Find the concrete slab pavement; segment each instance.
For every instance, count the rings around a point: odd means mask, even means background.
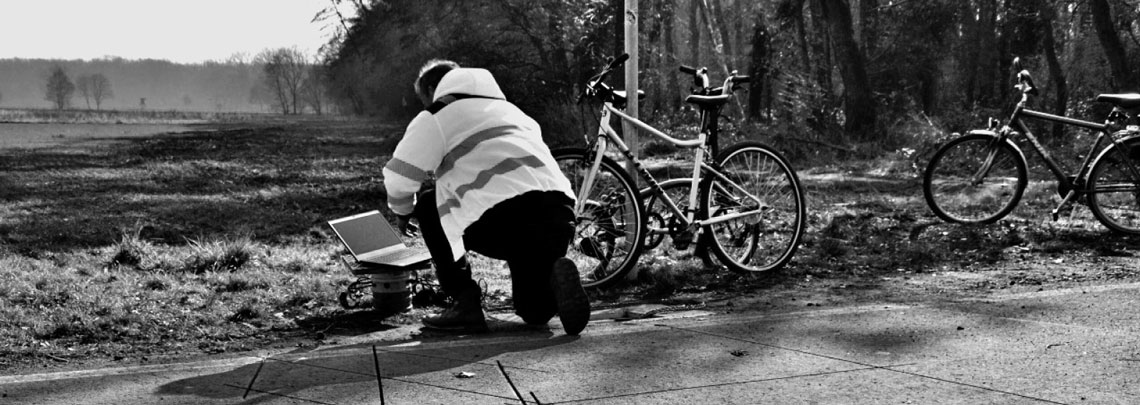
[[[700,314],[618,322],[594,321],[580,337],[564,336],[560,330],[514,330],[489,334],[374,345],[361,336],[355,344],[315,350],[182,364],[0,377],[0,404],[137,403],[388,404],[520,404],[498,365],[528,401],[532,392],[543,404],[568,403],[640,404],[651,403],[813,403],[1111,404],[1140,404],[1140,305],[1140,283],[1075,289],[931,304],[880,304],[776,313]]]

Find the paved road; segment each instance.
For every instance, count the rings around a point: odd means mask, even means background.
[[[879,304],[837,308],[805,307],[804,311],[742,314],[678,313],[664,317],[622,322],[596,321],[579,337],[567,337],[558,330],[523,330],[508,328],[489,334],[381,344],[360,335],[346,344],[305,352],[290,352],[191,363],[0,377],[0,404],[155,404],[245,403],[262,404],[518,404],[512,384],[529,403],[675,404],[943,404],[1140,404],[1140,284],[1123,284],[991,297],[981,300],[918,304]]]

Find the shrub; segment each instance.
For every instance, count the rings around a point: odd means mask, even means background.
[[[114,266],[124,266],[137,267],[141,265],[143,261],[153,250],[153,246],[147,241],[140,237],[142,227],[140,226],[131,231],[123,231],[118,242],[114,246],[115,253],[110,260],[109,265]]]
[[[237,271],[254,258],[253,243],[248,234],[233,239],[204,242],[191,239],[190,244],[193,249],[193,253],[183,268],[184,272],[195,274],[218,271]]]

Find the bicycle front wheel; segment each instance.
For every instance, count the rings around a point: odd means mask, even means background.
[[[711,173],[700,183],[700,215],[711,222],[702,229],[711,242],[711,249],[718,259],[731,270],[744,273],[768,271],[781,268],[791,260],[801,241],[805,227],[806,207],[805,197],[796,173],[782,156],[770,148],[757,142],[743,142],[724,150],[716,159],[716,166],[723,178]]]
[[[934,214],[947,222],[969,224],[986,224],[996,222],[1010,213],[1019,201],[1027,185],[1027,169],[1024,155],[1009,142],[992,135],[980,134],[971,134],[953,140],[940,148],[934,155],[924,173],[923,190],[925,199]]]
[[[1123,149],[1116,144],[1111,145],[1101,152],[1094,163],[1088,181],[1088,204],[1095,217],[1108,228],[1121,233],[1140,234],[1140,178],[1135,177],[1140,171],[1140,138],[1131,138],[1123,141]]]
[[[609,157],[603,157],[590,189],[580,203],[581,211],[576,213],[575,233],[566,257],[574,261],[580,273],[583,286],[589,288],[602,288],[617,282],[635,266],[641,253],[646,231],[646,221],[640,196],[627,172]],[[554,150],[553,155],[560,168],[570,181],[572,190],[582,199],[580,192],[593,162],[584,148],[570,148]]]

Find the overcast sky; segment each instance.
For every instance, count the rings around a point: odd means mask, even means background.
[[[163,59],[181,63],[199,63],[209,60],[222,61],[239,52],[252,56],[267,48],[296,47],[310,56],[332,36],[325,23],[310,23],[316,13],[331,4],[331,0],[0,0],[0,58],[49,59],[95,59],[109,56],[130,59]]]

